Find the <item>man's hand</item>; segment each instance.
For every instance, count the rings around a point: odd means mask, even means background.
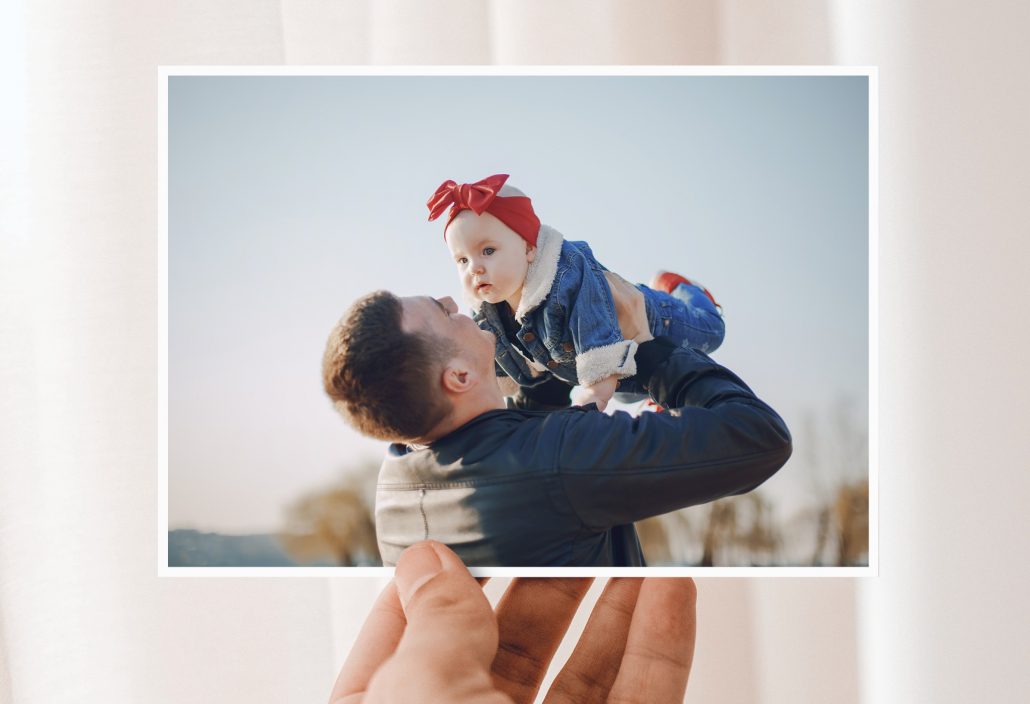
[[[395,580],[381,593],[340,673],[330,699],[335,704],[403,702],[453,702],[461,704],[527,704],[534,700],[549,664],[592,580],[585,578],[529,578],[513,580],[494,613],[477,583],[454,553],[439,543],[425,541],[405,550],[397,564]],[[682,702],[694,651],[696,587],[690,578],[613,578],[607,583],[572,654],[545,697],[546,704],[616,701],[668,704]]]
[[[585,406],[591,403],[595,403],[599,411],[604,411],[608,403],[614,394],[618,383],[618,378],[614,376],[610,376],[600,380],[593,385],[583,386],[581,391],[575,394],[577,405]]]
[[[604,273],[611,291],[621,332],[624,339],[631,340],[641,343],[653,338],[647,316],[644,295],[638,288],[613,272],[607,271]]]

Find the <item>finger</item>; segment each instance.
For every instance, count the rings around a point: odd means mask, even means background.
[[[585,628],[571,656],[555,679],[544,701],[545,704],[585,704],[605,702],[618,674],[642,580],[638,578],[611,578],[596,603]]]
[[[696,626],[696,589],[692,578],[647,578],[642,581],[617,678],[610,693],[610,699],[621,702],[638,702],[651,704],[682,703],[693,657]]]
[[[486,695],[491,689],[489,667],[497,650],[497,626],[490,604],[479,585],[458,557],[442,544],[428,541],[410,547],[402,553],[396,568],[397,593],[407,621],[407,626],[393,656],[376,672],[369,685],[369,701],[425,701],[429,693],[443,701],[459,699],[459,695]]]
[[[397,651],[429,645],[432,651],[445,657],[448,651],[470,651],[476,653],[486,667],[491,662],[496,649],[497,627],[491,607],[481,588],[458,557],[445,546],[434,541],[426,541],[406,549],[397,564],[396,583],[408,625]]]
[[[548,666],[583,598],[589,589],[593,580],[589,578],[523,578],[514,580],[498,604],[497,617],[499,632],[499,646],[492,667],[494,685],[517,702],[532,702],[546,673]]]
[[[380,594],[356,639],[334,685],[330,699],[331,703],[352,694],[365,691],[373,674],[394,651],[403,633],[406,621],[398,598],[396,584],[392,581]]]
[[[398,595],[396,582],[391,582],[378,597],[357,638],[338,676],[331,695],[331,702],[357,692],[364,692],[372,675],[396,649],[404,631],[406,620]],[[486,577],[476,580],[481,586],[490,578]]]

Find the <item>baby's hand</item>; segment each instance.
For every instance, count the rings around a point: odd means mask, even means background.
[[[589,386],[583,386],[581,391],[577,396],[578,405],[584,406],[596,402],[598,410],[604,411],[609,401],[612,397],[614,393],[618,382],[618,378],[614,376],[609,376]]]

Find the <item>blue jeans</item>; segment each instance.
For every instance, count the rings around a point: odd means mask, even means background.
[[[645,297],[645,305],[652,335],[670,337],[684,347],[696,349],[707,354],[717,349],[723,341],[725,334],[725,325],[719,310],[698,285],[681,284],[670,294],[652,289],[642,284],[637,284]],[[620,380],[614,398],[621,402],[633,402],[649,396],[635,378]]]

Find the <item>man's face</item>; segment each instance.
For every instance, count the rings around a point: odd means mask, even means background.
[[[496,339],[492,332],[481,330],[472,318],[458,312],[458,308],[452,298],[446,297],[437,299],[426,296],[401,298],[402,308],[402,330],[407,333],[430,334],[438,338],[452,341],[463,354],[468,356],[479,370],[493,375],[493,362],[495,351]]]
[[[469,300],[484,301],[495,304],[506,301],[515,308],[519,302],[529,264],[532,260],[535,252],[522,238],[493,215],[486,213],[478,216],[470,210],[461,212],[446,230],[447,243],[458,270],[464,291]]]

